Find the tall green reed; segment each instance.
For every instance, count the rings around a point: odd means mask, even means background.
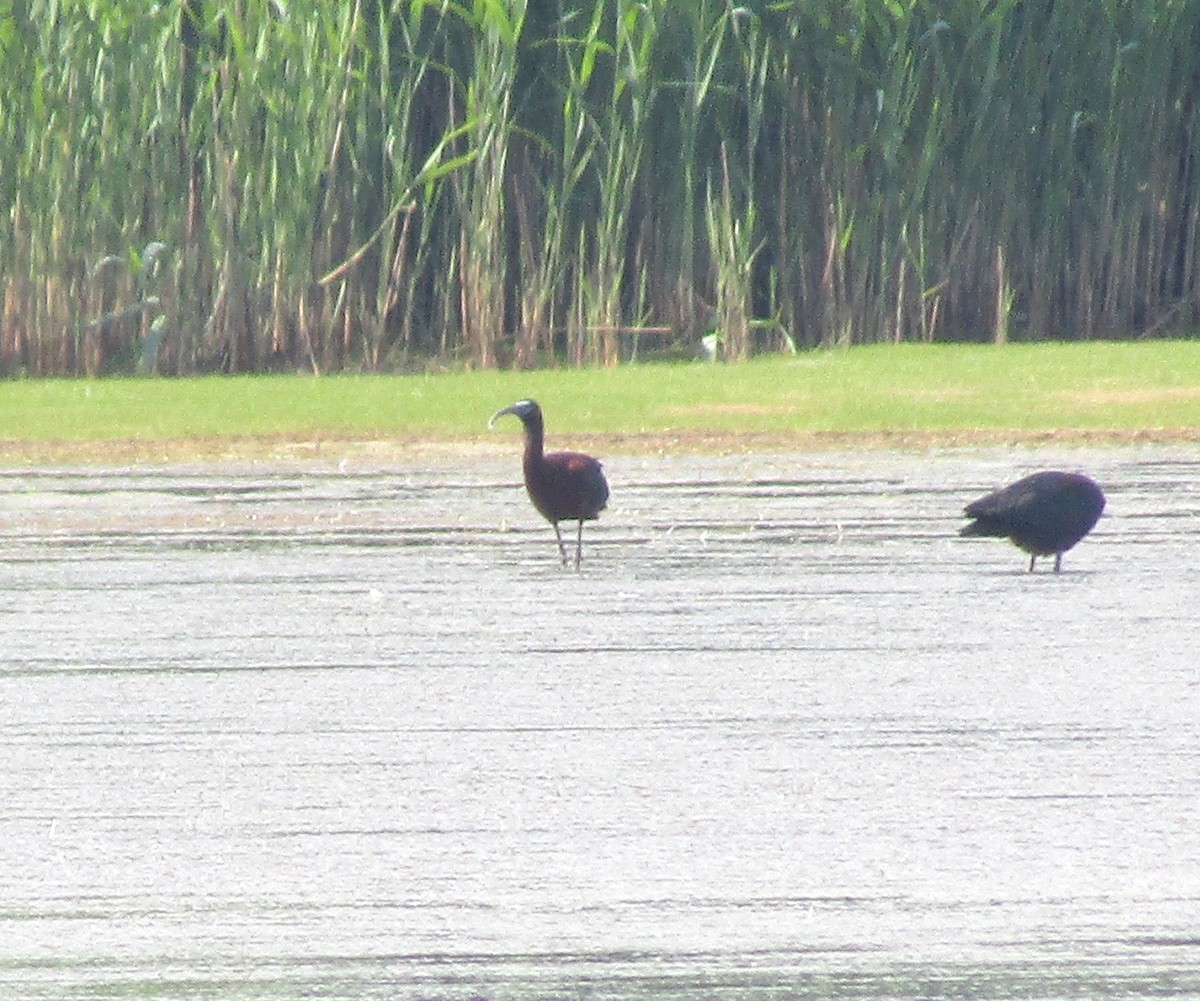
[[[601,47],[593,37],[590,50],[596,55],[582,66],[581,84],[596,83],[591,126],[596,139],[594,212],[583,221],[576,273],[577,321],[569,336],[571,360],[576,364],[617,364],[620,353],[620,334],[623,326],[637,326],[642,320],[636,302],[644,286],[643,261],[634,248],[634,208],[641,178],[650,118],[657,94],[651,61],[659,36],[664,0],[641,3],[615,0],[611,3],[597,3],[594,29],[605,19],[611,27],[610,63],[605,74],[592,77]]]
[[[525,6],[523,0],[505,4],[497,0],[477,0],[472,23],[474,57],[465,75],[455,78],[452,101],[469,126],[465,136],[475,154],[473,162],[453,175],[459,215],[457,250],[458,282],[461,298],[461,334],[464,358],[475,366],[491,367],[497,364],[499,340],[506,327],[508,284],[508,225],[506,187],[511,135],[512,99]]]
[[[571,271],[576,247],[570,232],[580,221],[575,207],[595,158],[599,139],[591,114],[589,94],[598,59],[612,51],[601,36],[606,4],[597,3],[589,21],[579,13],[558,12],[557,18],[543,22],[536,37],[530,40],[539,70],[531,88],[552,88],[542,99],[541,127],[524,129],[521,167],[512,182],[520,250],[520,272],[517,328],[513,336],[513,364],[523,369],[554,358],[557,334],[566,324],[563,289]]]

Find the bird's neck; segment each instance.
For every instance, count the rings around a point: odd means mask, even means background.
[[[525,441],[524,464],[527,469],[537,465],[542,461],[544,453],[544,428],[541,419],[530,419],[525,426]]]

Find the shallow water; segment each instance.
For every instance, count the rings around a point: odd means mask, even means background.
[[[583,574],[561,571],[551,533],[524,500],[514,457],[500,453],[387,468],[256,467],[0,472],[0,996],[27,998],[1055,998],[1200,995],[1200,574],[1200,449],[721,457],[608,457],[612,509],[586,530]],[[1047,465],[1088,470],[1107,487],[1110,506],[1094,533],[1064,558],[1064,573],[1025,573],[1026,557],[1002,541],[957,539],[962,504],[996,485]]]

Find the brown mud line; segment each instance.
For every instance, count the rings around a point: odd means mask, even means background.
[[[344,461],[385,463],[465,458],[475,455],[498,455],[510,452],[512,443],[483,435],[455,437],[437,434],[407,432],[389,436],[315,435],[311,434],[83,441],[71,440],[25,441],[0,439],[0,466],[88,465],[105,466],[243,462],[335,464]],[[1115,446],[1135,444],[1179,444],[1200,442],[1200,427],[1164,427],[1160,428],[1069,428],[1036,430],[993,428],[877,431],[711,431],[691,429],[672,431],[551,435],[547,446],[580,448],[600,454],[740,454],[758,452],[805,452],[984,447],[1009,445],[1044,446]]]

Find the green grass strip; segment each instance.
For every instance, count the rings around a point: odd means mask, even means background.
[[[491,412],[526,395],[538,398],[547,414],[548,435],[647,435],[703,432],[767,434],[1069,430],[1200,429],[1200,343],[1185,341],[1017,345],[892,345],[756,359],[743,365],[695,363],[629,365],[618,368],[521,372],[471,371],[424,375],[248,376],[169,379],[35,380],[0,382],[0,440],[10,442],[83,442],[321,436],[342,438],[400,436],[447,440],[482,437]]]

